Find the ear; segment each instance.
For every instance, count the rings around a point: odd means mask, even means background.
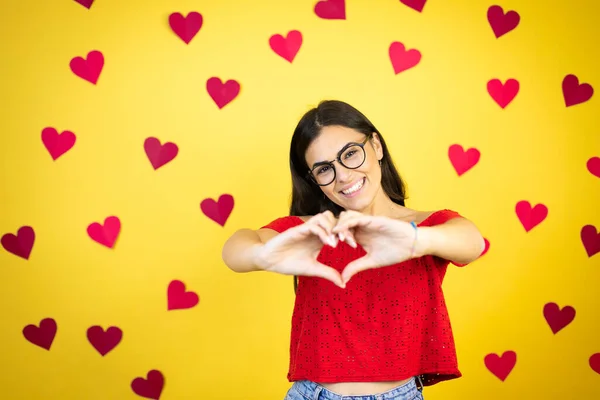
[[[375,132],[373,132],[371,142],[376,154],[378,160],[383,158],[383,151],[381,143],[378,134]]]

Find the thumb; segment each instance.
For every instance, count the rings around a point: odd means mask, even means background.
[[[360,272],[375,267],[376,265],[371,258],[367,255],[362,257],[347,264],[343,271],[341,275],[342,279],[344,285],[349,281],[351,277]]]
[[[319,262],[315,262],[314,267],[310,272],[311,275],[325,279],[330,281],[340,288],[345,288],[345,283],[342,278],[339,272],[333,268]]]

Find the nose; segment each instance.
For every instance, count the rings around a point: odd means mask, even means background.
[[[352,171],[346,168],[342,165],[337,164],[339,165],[336,165],[336,177],[337,181],[343,184],[349,183],[351,181],[352,177]]]

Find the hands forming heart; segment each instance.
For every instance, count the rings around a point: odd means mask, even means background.
[[[353,211],[343,211],[337,219],[328,211],[312,217],[307,221],[278,235],[260,247],[255,255],[255,264],[265,270],[289,275],[322,277],[343,288],[352,276],[364,270],[392,265],[409,259],[415,256],[415,247],[417,236],[416,226],[406,222],[382,216],[372,216]],[[341,274],[336,270],[317,261],[317,257],[324,244],[336,247],[340,239],[355,248],[359,245],[366,251],[366,255],[349,263]]]

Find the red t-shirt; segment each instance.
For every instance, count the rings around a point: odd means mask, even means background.
[[[325,383],[348,382],[396,381],[420,375],[424,386],[463,376],[458,368],[452,330],[441,286],[449,261],[433,256],[425,256],[394,265],[363,271],[353,276],[343,290],[329,281],[321,278],[300,276],[292,316],[289,371],[287,377],[289,381],[308,380]],[[323,246],[317,260],[341,272],[349,262],[366,254],[359,244],[356,249],[341,241],[337,247]],[[295,215],[279,218],[264,226],[280,233],[305,222]],[[439,210],[431,215],[418,226],[435,226],[460,215],[452,210]]]

